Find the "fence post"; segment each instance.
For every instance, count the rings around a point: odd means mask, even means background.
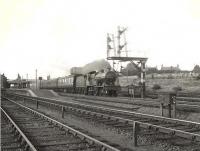
[[[173,97],[173,118],[176,118],[176,97]]]
[[[36,108],[38,109],[39,104],[37,98],[36,101]]]
[[[175,113],[176,112],[176,108],[175,105],[177,105],[174,103],[174,99],[176,97],[176,93],[171,93],[169,94],[169,118],[175,117],[174,116],[177,116],[175,115],[176,113]],[[173,113],[172,112],[171,110],[173,109]],[[173,115],[172,115],[173,114]]]
[[[64,118],[64,106],[62,106],[62,118]]]
[[[160,112],[162,117],[164,114],[163,110],[164,106],[164,104],[162,102],[160,105]]]
[[[171,117],[171,104],[169,102],[168,107],[168,115],[170,119]]]
[[[137,146],[138,146],[137,142],[137,138],[139,129],[139,123],[134,121],[133,124],[133,140],[135,148]]]

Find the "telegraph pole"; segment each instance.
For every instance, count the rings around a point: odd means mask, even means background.
[[[28,72],[26,75],[27,87],[28,88],[30,88],[30,84],[28,82]]]
[[[36,70],[36,91],[37,89],[37,68]]]
[[[117,53],[120,58],[121,51],[120,46],[120,27],[118,25],[118,36],[117,36],[118,48],[117,46],[118,50]]]

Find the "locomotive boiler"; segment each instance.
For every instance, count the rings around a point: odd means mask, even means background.
[[[116,72],[112,71],[108,71],[106,72],[102,72],[98,73],[95,77],[96,83],[96,91],[97,95],[105,95],[103,94],[107,95],[112,96],[117,96],[117,91],[118,93],[119,87],[118,76]]]
[[[118,77],[116,72],[112,71],[105,71],[103,70],[99,72],[91,72],[87,74],[86,83],[86,94],[93,95],[104,95],[113,96],[117,96],[117,93],[119,89]]]

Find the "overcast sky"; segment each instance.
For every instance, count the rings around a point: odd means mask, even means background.
[[[35,69],[38,68],[38,74],[46,77],[47,73],[54,77],[66,75],[71,67],[76,66],[81,66],[94,60],[99,59],[106,58],[106,32],[112,33],[116,32],[118,25],[128,27],[127,35],[128,49],[131,50],[130,56],[139,57],[149,57],[147,65],[152,66],[159,66],[163,64],[167,66],[175,66],[179,64],[181,68],[191,70],[195,64],[200,64],[200,0],[70,0],[0,0],[0,50],[1,54],[0,63],[0,72],[5,74],[10,78],[16,78],[18,72],[25,77],[27,73],[33,78],[35,73]]]

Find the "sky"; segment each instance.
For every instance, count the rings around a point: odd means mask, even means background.
[[[200,64],[200,0],[107,0],[46,0],[0,0],[0,72],[5,74],[9,79],[15,79],[18,73],[25,77],[27,73],[30,78],[34,78],[36,68],[38,71],[38,76],[46,77],[49,73],[53,77],[68,75],[70,67],[78,66],[82,66],[94,60],[106,58],[106,33],[116,33],[117,26],[127,27],[128,29],[126,33],[129,53],[129,56],[136,57],[148,57],[147,65],[160,67],[162,64],[166,66],[175,66],[179,64],[181,69],[192,70],[195,64]]]

